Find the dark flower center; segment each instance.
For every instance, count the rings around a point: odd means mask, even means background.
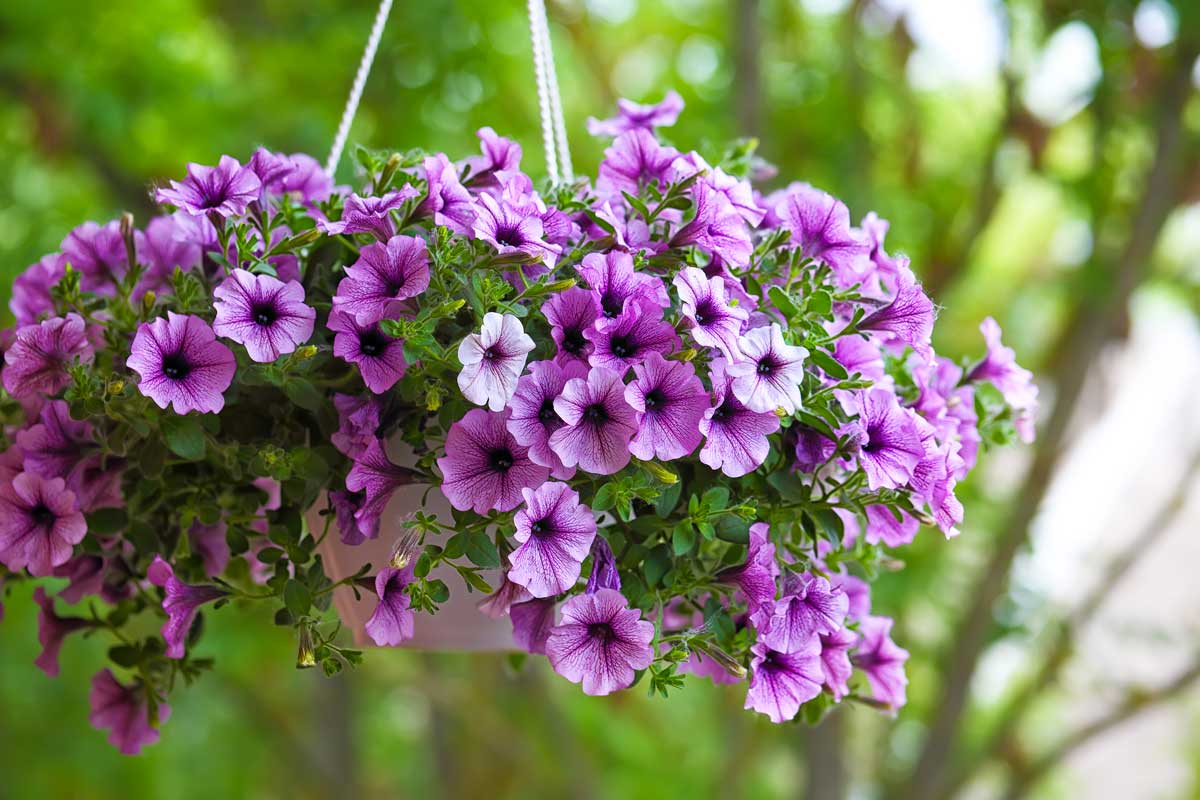
[[[385,292],[389,295],[395,295],[399,293],[405,284],[404,276],[391,276],[385,279]]]
[[[614,640],[616,637],[611,627],[608,623],[593,623],[588,625],[587,633],[589,638],[598,641],[603,644]]]
[[[191,367],[185,358],[182,353],[173,353],[164,357],[162,363],[162,371],[165,376],[174,380],[182,380],[190,373]]]
[[[873,453],[877,452],[883,448],[884,444],[881,440],[880,431],[878,427],[872,426],[867,429],[867,442],[861,446],[861,450],[868,453]]]
[[[638,350],[638,344],[629,336],[614,336],[610,342],[610,351],[619,358],[629,358],[634,356]]]
[[[609,415],[605,407],[601,404],[593,404],[586,408],[583,415],[587,421],[595,425],[599,425],[608,421]]]
[[[697,324],[702,326],[709,322],[714,322],[718,321],[721,315],[710,299],[706,299],[697,306],[695,311],[694,318]]]
[[[503,245],[514,247],[518,247],[525,243],[523,237],[516,227],[504,227],[497,230],[496,238],[497,242]]]
[[[55,513],[43,503],[39,503],[29,512],[34,524],[40,527],[48,527],[54,523],[57,518]]]
[[[362,354],[370,357],[374,357],[380,355],[387,349],[388,341],[386,337],[380,332],[376,330],[362,331],[359,336],[360,346],[360,350]]]
[[[499,361],[507,356],[499,346],[493,346],[485,349],[482,354],[482,358],[486,361]]]
[[[601,307],[606,318],[616,318],[621,313],[623,303],[621,298],[611,293],[606,293],[601,299]]]
[[[579,355],[583,350],[586,344],[586,340],[581,330],[577,329],[564,330],[562,348],[568,353],[574,355]]]
[[[777,371],[779,365],[773,357],[769,355],[757,362],[756,373],[762,376],[769,376],[773,374]]]
[[[775,651],[769,651],[759,669],[764,669],[768,671],[773,671],[786,668],[782,663],[779,658],[779,654]]]
[[[727,419],[733,415],[734,410],[728,402],[726,402],[713,411],[711,419],[715,421],[722,421]]]
[[[644,403],[647,409],[652,409],[666,402],[667,398],[661,388],[656,388],[645,395]]]
[[[252,310],[252,317],[255,323],[263,327],[270,326],[278,317],[277,311],[273,305],[267,304],[256,305]]]
[[[505,472],[513,466],[514,461],[514,457],[510,449],[502,447],[491,450],[488,454],[488,463],[491,468],[496,471]]]
[[[553,404],[553,398],[547,397],[543,402],[538,413],[538,419],[544,424],[549,424],[559,420]]]
[[[531,533],[536,536],[547,536],[555,533],[554,528],[550,519],[540,519],[531,524],[530,529]]]

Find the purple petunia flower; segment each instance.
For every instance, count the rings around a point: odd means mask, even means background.
[[[597,253],[587,254],[577,269],[588,285],[603,317],[608,320],[614,320],[620,317],[640,299],[662,310],[670,305],[670,300],[661,278],[635,271],[633,257],[627,253],[615,250],[604,254]]]
[[[413,637],[415,617],[414,613],[410,608],[410,599],[407,588],[413,579],[413,570],[410,566],[403,569],[385,567],[376,575],[375,582],[376,593],[379,599],[377,607],[365,625],[366,632],[377,646],[395,646]]]
[[[324,202],[332,195],[334,187],[333,178],[318,161],[306,154],[298,153],[289,155],[272,153],[261,147],[253,155],[248,165],[260,178],[264,190],[275,195],[293,194],[306,204]]]
[[[770,610],[770,615],[759,627],[759,641],[776,651],[788,653],[804,648],[816,634],[831,634],[841,629],[848,611],[849,600],[840,588],[831,586],[827,579],[807,573],[798,575],[792,572],[785,580],[783,596]]]
[[[622,191],[637,195],[644,184],[654,185],[661,188],[671,170],[671,165],[680,154],[673,148],[661,146],[650,131],[638,128],[619,135],[610,147],[605,150],[605,158],[600,164],[596,186],[597,192],[601,198],[620,198]]]
[[[366,492],[351,492],[343,490],[336,490],[329,493],[329,501],[332,506],[335,519],[341,541],[348,546],[356,546],[369,539],[377,538],[379,533],[378,518],[359,521],[357,515],[362,508],[366,498]]]
[[[510,412],[492,412],[482,409],[472,409],[459,421],[451,425],[445,443],[445,455],[438,459],[437,464],[443,475],[442,492],[457,510],[472,509],[481,515],[491,510],[508,511],[517,507],[522,500],[521,489],[539,486],[548,479],[550,470],[533,462],[528,455],[528,448],[520,445],[507,428]]]
[[[169,617],[161,632],[167,646],[166,657],[180,660],[185,654],[186,640],[201,606],[227,596],[228,592],[214,586],[185,584],[175,576],[173,568],[160,556],[156,556],[147,573],[150,582],[164,591],[162,607]]]
[[[37,474],[44,478],[68,478],[95,446],[92,426],[88,422],[74,420],[70,417],[69,406],[65,401],[51,400],[42,406],[37,424],[17,433],[16,440],[24,456],[24,469]]]
[[[436,225],[444,225],[460,235],[471,235],[476,214],[475,205],[468,191],[461,183],[456,169],[445,154],[439,153],[425,158],[423,163],[427,184],[427,197],[416,210],[419,214],[432,217]]]
[[[799,388],[804,378],[804,361],[809,352],[803,347],[787,345],[783,339],[781,326],[773,322],[769,327],[754,328],[739,339],[739,348],[743,355],[743,360],[729,363],[725,373],[733,377],[732,390],[740,402],[752,411],[774,412],[776,408],[782,408],[791,415],[802,407],[803,400]]]
[[[865,541],[874,544],[881,542],[890,547],[897,547],[911,543],[919,529],[919,521],[905,512],[880,504],[872,504],[865,507],[866,522]]]
[[[691,245],[736,267],[748,267],[753,248],[750,231],[742,216],[726,196],[706,183],[698,182],[690,191],[694,204],[693,218],[679,229],[670,239],[670,246],[677,248]]]
[[[829,194],[806,184],[801,184],[791,188],[775,212],[791,235],[789,246],[799,248],[803,256],[826,263],[837,273],[842,282],[849,281],[860,272],[860,263],[870,252],[870,244],[852,230],[848,209],[841,201]]]
[[[775,580],[781,571],[775,559],[775,547],[769,538],[769,525],[760,522],[750,525],[748,549],[745,562],[741,565],[726,568],[717,574],[716,578],[719,582],[736,585],[746,601],[751,613],[774,601],[777,589]]]
[[[515,539],[520,545],[509,555],[510,566],[507,579],[526,588],[534,598],[552,597],[571,589],[580,577],[582,563],[587,557],[596,534],[596,522],[591,509],[579,502],[579,494],[564,483],[546,482],[535,490],[522,489],[525,506],[514,515]]]
[[[228,565],[231,553],[227,538],[227,526],[223,521],[209,526],[196,519],[189,528],[187,534],[191,552],[201,558],[206,576],[211,578],[221,575]]]
[[[679,157],[673,164],[674,180],[682,180],[700,172],[704,174],[698,179],[703,183],[723,196],[734,208],[742,219],[752,228],[758,227],[767,212],[756,200],[754,191],[749,181],[736,178],[726,173],[719,167],[713,167],[698,152],[692,151]]]
[[[215,167],[189,163],[187,169],[187,176],[182,182],[170,181],[170,188],[159,188],[155,194],[156,202],[172,205],[193,216],[207,216],[211,211],[225,218],[244,213],[248,204],[258,198],[262,188],[260,179],[251,168],[242,166],[238,160],[226,155],[222,156]]]
[[[732,391],[732,377],[728,375],[724,360],[719,358],[712,362],[710,375],[713,385],[713,404],[700,422],[700,431],[707,439],[699,454],[701,462],[731,477],[739,477],[752,471],[765,461],[770,449],[768,436],[780,429],[780,419],[774,412],[755,412],[744,406]]]
[[[355,459],[379,438],[378,431],[382,421],[382,406],[378,398],[371,396],[348,395],[339,393],[334,395],[333,402],[339,416],[339,429],[330,438],[331,442],[338,451],[349,458]]]
[[[650,644],[654,636],[654,625],[641,619],[639,611],[629,608],[627,599],[615,590],[602,589],[592,594],[576,595],[562,605],[562,621],[551,629],[546,646],[547,655],[555,671],[572,682],[581,684],[585,694],[596,696],[606,695],[632,685],[635,670],[646,669],[653,660],[654,654]]]
[[[590,594],[602,589],[621,590],[621,581],[614,554],[607,540],[602,536],[597,536],[593,541],[590,554],[593,560],[592,569],[585,588],[585,592]]]
[[[524,254],[531,262],[544,264],[548,268],[552,268],[562,248],[545,240],[545,230],[542,218],[535,208],[516,208],[507,201],[484,194],[478,198],[477,208],[478,212],[473,227],[474,235],[491,245],[499,255]]]
[[[229,348],[217,341],[213,329],[200,317],[176,314],[168,310],[167,317],[141,324],[134,338],[126,365],[139,374],[138,390],[164,410],[170,404],[179,415],[193,411],[218,413],[224,406],[223,392],[231,385],[236,369],[236,359]]]
[[[691,333],[696,342],[703,346],[717,348],[733,363],[742,357],[739,347],[739,338],[749,315],[745,308],[730,303],[727,297],[725,281],[719,277],[710,277],[701,270],[694,267],[686,267],[678,272],[672,281],[680,297],[682,314],[693,323]]]
[[[476,135],[480,140],[481,156],[473,156],[466,160],[470,180],[473,184],[485,174],[514,171],[519,169],[522,153],[522,147],[512,140],[498,135],[492,128],[486,126],[477,130]]]
[[[53,314],[54,306],[51,290],[61,279],[65,273],[66,258],[60,254],[51,254],[44,257],[30,266],[13,281],[9,306],[18,325],[23,326],[33,324],[44,314]]]
[[[60,244],[63,260],[81,275],[80,285],[82,290],[110,296],[115,294],[116,286],[128,271],[129,256],[119,222],[111,221],[102,226],[92,222],[87,222],[71,231]]]
[[[141,276],[136,289],[138,293],[150,290],[158,292],[169,290],[175,268],[188,271],[200,266],[203,256],[200,244],[191,237],[195,227],[181,224],[179,215],[157,216],[151,220],[144,231],[135,231],[135,244],[139,262],[147,266],[146,272]]]
[[[554,402],[554,408],[565,425],[550,436],[550,446],[566,466],[578,466],[585,471],[602,475],[613,474],[625,466],[631,458],[629,442],[637,431],[635,410],[624,399],[624,387],[618,374],[602,367],[595,367],[585,377],[568,380],[561,394]]]
[[[59,654],[64,638],[74,632],[90,627],[92,623],[86,619],[74,617],[61,617],[56,614],[53,601],[46,594],[44,588],[39,586],[34,590],[33,599],[40,608],[38,619],[38,635],[39,643],[43,648],[35,663],[48,677],[57,677],[59,673]]]
[[[372,233],[379,241],[386,242],[395,234],[395,227],[391,213],[419,195],[418,189],[407,184],[397,191],[390,192],[382,196],[374,196],[362,197],[354,193],[346,199],[340,221],[319,222],[317,227],[330,234]]]
[[[1022,440],[1027,443],[1034,440],[1034,420],[1037,409],[1038,387],[1034,384],[1032,373],[1016,364],[1014,351],[1002,344],[1000,327],[993,318],[988,317],[981,324],[980,329],[984,336],[987,346],[987,354],[981,362],[973,367],[966,377],[970,381],[989,380],[1002,394],[1006,402],[1015,412],[1015,427]]]
[[[125,755],[138,755],[142,747],[156,743],[160,737],[157,727],[170,719],[171,707],[160,701],[156,702],[156,724],[151,723],[149,708],[144,685],[125,686],[119,683],[109,669],[103,669],[94,676],[89,694],[90,713],[89,722],[94,727],[111,731],[107,741]]]
[[[859,417],[858,424],[859,451],[858,456],[859,462],[866,474],[869,488],[873,491],[882,488],[897,488],[906,484],[926,452],[920,433],[910,411],[900,406],[895,395],[887,389],[873,388],[858,394]]]
[[[858,325],[860,330],[873,331],[897,343],[911,347],[919,353],[927,353],[934,323],[935,307],[909,269],[903,269],[899,274],[895,293],[891,302],[866,316]]]
[[[820,644],[815,634],[804,645],[790,654],[773,650],[761,642],[752,646],[751,679],[744,707],[765,714],[776,724],[793,719],[803,704],[819,695],[824,678],[820,658]]]
[[[633,366],[644,361],[653,353],[666,355],[679,349],[680,341],[672,325],[662,318],[662,309],[652,302],[638,297],[615,320],[604,320],[583,334],[594,345],[588,361],[592,367],[607,368],[622,376]]]
[[[76,604],[85,597],[100,594],[104,585],[106,559],[96,555],[82,554],[74,557],[64,564],[53,569],[53,576],[67,578],[69,583],[57,596],[69,604]]]
[[[274,362],[281,355],[291,353],[310,338],[314,328],[316,311],[303,303],[305,295],[302,285],[296,281],[283,282],[269,275],[256,275],[242,269],[234,269],[224,281],[213,290],[215,314],[213,329],[216,334],[242,344],[253,361],[261,363]]]
[[[794,425],[790,430],[794,432],[795,440],[795,468],[803,473],[812,473],[828,461],[836,451],[836,443],[821,433],[814,429],[798,425]]]
[[[709,406],[709,398],[691,363],[665,360],[658,352],[649,352],[642,363],[633,366],[635,378],[624,390],[625,401],[637,412],[637,433],[630,442],[629,451],[641,460],[672,460],[689,455],[702,441],[699,424]]]
[[[829,689],[836,702],[849,694],[849,682],[853,669],[848,650],[856,643],[858,637],[854,632],[846,628],[842,628],[832,634],[822,634],[819,638],[821,650],[820,657],[825,686]]]
[[[501,411],[513,396],[520,376],[524,369],[528,353],[536,347],[532,338],[525,334],[519,319],[513,315],[488,312],[484,317],[480,333],[467,335],[458,347],[458,357],[463,366],[458,377],[458,386],[466,398],[477,405],[486,405],[493,411]]]
[[[66,368],[76,359],[88,365],[94,359],[94,350],[86,335],[84,320],[79,315],[72,313],[64,317],[55,317],[19,328],[14,342],[4,354],[5,366],[2,377],[5,390],[15,398],[57,394],[72,382]]]
[[[0,484],[0,561],[13,571],[27,568],[32,575],[39,577],[49,575],[54,568],[66,563],[71,557],[73,549],[86,535],[87,526],[82,513],[77,508],[75,493],[67,489],[63,478],[45,478],[32,472],[24,472]]]
[[[529,364],[529,372],[517,381],[516,389],[510,401],[511,416],[508,421],[508,428],[518,443],[529,448],[529,457],[534,463],[550,468],[552,476],[561,480],[568,480],[575,475],[575,468],[565,466],[549,444],[550,436],[564,425],[553,406],[569,379],[586,376],[587,366],[577,361],[570,361],[564,368],[551,361],[539,361]]]
[[[492,619],[499,619],[509,614],[510,609],[513,605],[533,600],[532,596],[525,587],[511,581],[505,572],[501,578],[500,586],[492,594],[477,602],[476,607],[484,614]]]
[[[893,620],[885,617],[867,616],[860,623],[859,633],[861,638],[851,657],[852,663],[865,673],[871,689],[872,698],[888,705],[894,710],[906,704],[906,686],[908,682],[904,666],[910,654],[895,644],[890,637]]]
[[[592,327],[600,315],[600,311],[591,292],[580,287],[572,287],[564,291],[553,295],[542,306],[542,313],[551,326],[551,335],[557,346],[558,352],[554,359],[561,367],[571,363],[581,364],[586,367],[588,357],[592,351],[592,345],[583,334]]]
[[[332,301],[334,310],[353,315],[360,325],[369,325],[385,318],[398,317],[402,301],[416,296],[428,289],[430,276],[426,243],[423,239],[413,236],[394,236],[385,243],[377,242],[362,248],[359,259],[352,265],[345,268],[345,276],[339,283]]]
[[[836,341],[833,357],[852,375],[857,373],[870,380],[877,382],[883,381],[885,376],[884,362],[879,348],[868,339],[860,336],[843,336]]]
[[[357,365],[367,388],[378,395],[387,391],[404,376],[407,367],[403,352],[403,341],[385,334],[377,323],[362,326],[349,314],[334,312],[328,318],[328,328],[334,332],[333,353],[336,357]]]
[[[391,497],[400,486],[413,484],[415,476],[411,470],[395,465],[388,456],[381,440],[374,440],[355,459],[345,481],[346,488],[351,492],[364,492],[364,499],[354,515],[360,530],[366,538],[373,538],[377,533],[380,519]]]
[[[652,104],[641,104],[622,98],[617,100],[618,116],[605,120],[600,120],[590,117],[587,121],[588,132],[594,136],[602,136],[615,137],[634,129],[643,129],[652,130],[657,127],[668,127],[675,124],[684,107],[683,98],[672,89],[660,102]]]
[[[530,654],[546,654],[547,643],[556,623],[555,615],[556,603],[553,598],[542,598],[512,604],[508,611],[513,628],[513,638],[516,644]]]

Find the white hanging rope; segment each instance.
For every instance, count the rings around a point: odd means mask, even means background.
[[[560,180],[556,148],[555,127],[552,104],[550,96],[550,82],[554,79],[546,61],[545,42],[542,32],[545,22],[545,8],[543,0],[528,0],[528,9],[533,57],[547,172],[552,182],[557,184]]]
[[[326,165],[326,172],[332,176],[337,168],[371,68],[392,4],[392,0],[381,0],[380,4],[347,101]]]
[[[549,92],[559,161],[563,179],[569,182],[573,180],[573,173],[564,120],[561,97],[558,85],[556,68],[544,2],[540,2],[540,32],[542,37],[544,68],[549,80]]]

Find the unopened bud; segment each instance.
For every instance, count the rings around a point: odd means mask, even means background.
[[[638,463],[648,472],[660,482],[667,485],[672,485],[678,482],[678,476],[662,465],[655,461],[643,461]]]
[[[320,349],[314,345],[307,345],[296,350],[296,358],[304,360],[314,358]]]
[[[393,548],[389,565],[396,569],[405,569],[414,559],[419,543],[419,537],[415,531],[409,529],[399,538]]]
[[[142,295],[141,303],[144,314],[149,315],[153,310],[157,297],[155,291],[148,290]]]
[[[731,655],[715,645],[702,639],[697,639],[689,642],[691,647],[706,656],[710,658],[728,672],[738,678],[745,678],[747,674],[746,668]]]
[[[308,623],[302,622],[299,627],[299,641],[296,665],[298,669],[307,669],[316,666],[315,648],[310,627]]]
[[[136,250],[134,218],[132,214],[128,212],[123,212],[120,218],[119,226],[126,251],[128,264],[131,269],[135,266],[137,261],[136,254]]]

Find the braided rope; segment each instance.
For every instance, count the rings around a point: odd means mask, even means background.
[[[544,58],[544,69],[549,79],[549,92],[559,160],[563,179],[569,182],[573,180],[573,172],[565,126],[562,104],[557,78],[557,73],[545,6],[542,2],[539,27],[542,38]]]
[[[549,80],[540,20],[545,20],[545,8],[543,0],[528,0],[528,9],[538,97],[547,171],[552,181],[557,184],[560,179],[555,144],[554,126],[549,88]]]
[[[381,0],[380,4],[347,101],[325,168],[327,173],[332,176],[337,168],[369,74],[392,4],[392,0]]]

